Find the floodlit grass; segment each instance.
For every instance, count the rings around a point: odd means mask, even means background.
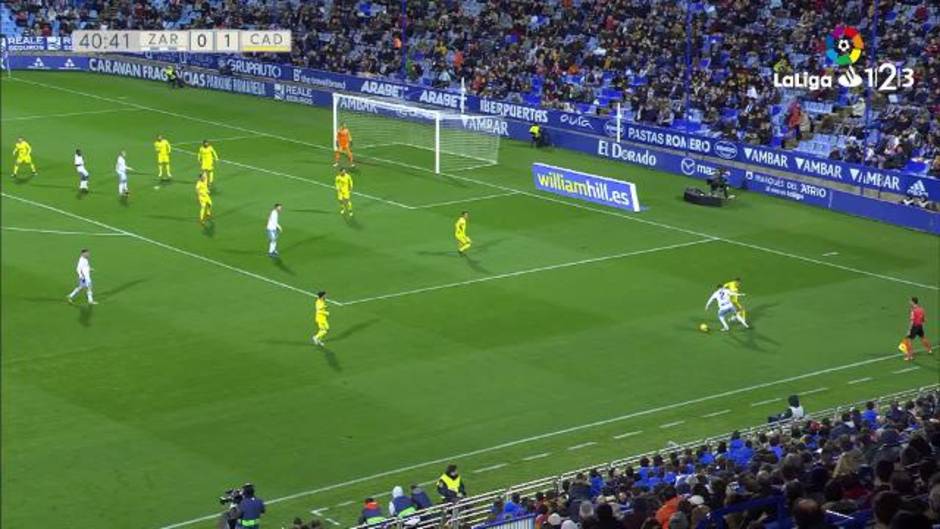
[[[383,148],[354,169],[355,219],[343,220],[334,199],[329,110],[199,90],[172,91],[162,84],[86,74],[29,72],[2,81],[2,474],[4,526],[159,527],[211,514],[221,490],[252,480],[264,499],[314,492],[270,505],[267,524],[274,527],[318,508],[342,525],[353,524],[362,497],[438,477],[446,461],[460,464],[471,493],[757,423],[783,407],[785,395],[816,390],[804,400],[810,410],[937,382],[936,358],[922,356],[908,372],[895,347],[906,325],[908,296],[919,295],[935,322],[940,261],[936,237],[747,193],[727,209],[696,208],[680,200],[688,179],[560,150],[536,151],[522,143],[503,141],[500,165],[437,177],[425,169],[428,152]],[[529,168],[535,160],[636,182],[646,211],[634,215],[534,192]],[[704,321],[717,328],[714,312],[701,310],[716,283],[741,275],[753,330],[703,334],[696,329]],[[220,155],[213,227],[199,227],[193,187],[197,170],[193,152],[203,138],[213,139]],[[98,306],[66,305],[79,248],[90,248]],[[325,349],[311,345],[313,291],[329,291],[332,329]],[[31,141],[40,176],[10,179],[12,143],[20,134]],[[158,185],[152,141],[161,132],[174,144],[172,185]],[[284,203],[279,261],[266,257],[265,219],[274,202]],[[466,259],[456,256],[452,224],[462,209],[470,210],[473,248]],[[127,149],[132,197],[119,201],[112,167],[119,149]],[[93,192],[80,198],[70,156],[77,146],[85,151]]]

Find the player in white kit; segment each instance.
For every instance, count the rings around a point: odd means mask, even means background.
[[[125,196],[129,195],[127,172],[129,170],[133,170],[133,168],[129,167],[126,162],[126,154],[123,150],[119,152],[116,162],[115,169],[118,178],[118,191],[120,196]]]
[[[277,240],[279,235],[282,230],[279,224],[279,214],[282,210],[282,206],[280,203],[276,203],[270,213],[267,222],[266,228],[269,240],[269,248],[268,255],[271,257],[278,257],[277,246]]]
[[[82,249],[76,266],[76,270],[78,277],[78,284],[74,290],[68,295],[67,300],[69,303],[73,303],[74,299],[82,289],[85,289],[87,298],[89,304],[94,305],[98,303],[94,301],[92,290],[91,268],[89,260],[90,252],[86,249]]]
[[[717,289],[708,300],[705,309],[707,310],[713,302],[717,302],[718,312],[718,318],[722,325],[722,331],[727,331],[730,329],[725,318],[730,315],[739,322],[746,328],[748,328],[747,321],[737,311],[732,301],[732,296],[743,296],[746,294],[739,292],[733,292],[719,284]]]
[[[74,157],[74,164],[80,179],[79,186],[79,191],[85,193],[89,192],[89,181],[90,175],[85,167],[85,163],[83,155],[80,149],[76,149]]]

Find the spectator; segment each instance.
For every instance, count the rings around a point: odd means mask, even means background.
[[[432,506],[432,502],[421,486],[413,483],[410,488],[411,498],[412,501],[419,510],[426,509]]]
[[[358,525],[367,524],[378,524],[382,522],[386,519],[382,513],[381,508],[377,501],[374,498],[370,497],[364,500],[364,504],[358,521]]]
[[[666,486],[660,494],[662,505],[656,513],[655,517],[656,519],[662,527],[667,527],[669,521],[673,514],[677,512],[680,499],[677,494],[675,488],[671,486]]]
[[[830,527],[825,521],[825,517],[824,512],[818,503],[810,499],[802,499],[796,503],[792,513],[795,525],[797,529],[825,529]]]

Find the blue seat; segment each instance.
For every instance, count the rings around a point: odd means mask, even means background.
[[[902,170],[904,172],[920,175],[926,174],[928,167],[927,163],[922,161],[918,161],[910,160]]]
[[[532,106],[536,106],[540,105],[541,101],[541,97],[537,95],[531,94],[527,94],[523,99],[525,103]]]

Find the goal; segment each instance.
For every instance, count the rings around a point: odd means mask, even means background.
[[[463,114],[411,105],[397,101],[333,93],[333,148],[336,149],[336,132],[343,123],[349,128],[353,142],[352,147],[356,155],[400,165],[431,170],[438,174],[443,172],[465,170],[498,164],[500,134],[505,126],[499,117]]]

